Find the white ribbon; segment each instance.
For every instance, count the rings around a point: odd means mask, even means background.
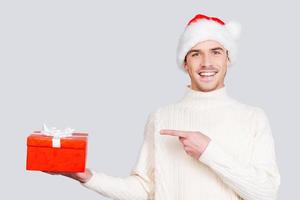
[[[59,148],[61,147],[60,138],[62,138],[72,136],[72,134],[74,131],[75,130],[70,128],[66,128],[63,130],[56,129],[56,127],[54,127],[49,128],[44,124],[43,124],[43,128],[41,132],[43,134],[48,136],[52,136],[52,147],[55,148]]]

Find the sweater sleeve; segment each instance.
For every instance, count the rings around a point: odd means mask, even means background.
[[[249,163],[242,163],[235,159],[230,155],[227,154],[215,141],[211,140],[206,149],[200,157],[199,160],[208,166],[218,174],[225,184],[232,188],[237,194],[245,200],[274,200],[277,198],[277,194],[280,183],[280,174],[276,162],[274,142],[269,122],[265,113],[262,109],[258,109],[256,118],[255,133],[253,140],[254,140],[254,145],[251,159]]]
[[[104,196],[110,198],[117,200],[145,200],[152,199],[154,194],[153,189],[154,176],[153,175],[153,139],[154,115],[152,112],[148,117],[148,119],[144,131],[144,140],[141,146],[138,159],[135,166],[132,170],[129,176],[125,177],[116,177],[107,175],[104,173],[98,173],[92,170],[92,175],[91,179],[87,183],[80,183],[85,187],[99,193]]]

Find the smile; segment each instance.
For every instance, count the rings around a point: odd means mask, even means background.
[[[199,73],[198,74],[202,77],[210,77],[215,75],[216,74],[218,73],[215,71],[204,71]]]
[[[200,78],[199,80],[202,82],[208,82],[206,83],[213,81],[215,79],[215,75],[219,72],[215,71],[202,71],[198,73]]]

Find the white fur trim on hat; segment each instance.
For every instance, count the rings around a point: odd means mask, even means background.
[[[184,68],[184,60],[186,55],[190,49],[200,42],[208,40],[213,40],[218,42],[224,46],[224,48],[228,50],[230,62],[232,65],[236,61],[237,49],[237,41],[239,38],[241,30],[240,24],[236,22],[229,22],[223,25],[215,21],[206,19],[202,19],[192,23],[186,27],[179,40],[177,51],[177,63],[181,69],[185,71]]]

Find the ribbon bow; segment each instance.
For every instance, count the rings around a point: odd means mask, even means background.
[[[60,142],[60,138],[62,138],[72,136],[72,134],[74,131],[74,129],[68,128],[63,129],[65,130],[60,130],[55,127],[48,128],[45,124],[43,124],[43,128],[41,132],[43,134],[48,136],[52,136],[52,147],[56,148],[60,148],[61,146]]]

